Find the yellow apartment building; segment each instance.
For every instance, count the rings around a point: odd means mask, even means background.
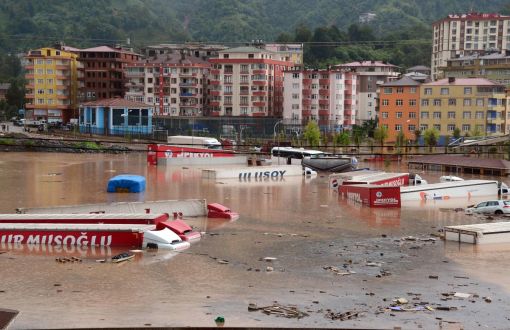
[[[79,70],[81,67],[77,60],[78,55],[74,53],[52,48],[43,48],[29,51],[25,57],[27,63],[25,67],[26,71],[25,77],[27,82],[26,89],[26,118],[36,120],[47,120],[48,123],[55,122],[67,123],[71,118],[77,118],[77,95],[79,84]]]
[[[441,136],[452,136],[455,129],[459,128],[462,136],[489,136],[506,134],[506,106],[505,87],[484,78],[465,78],[461,79],[452,77],[421,85],[420,90],[420,130],[423,131],[429,128],[435,128],[439,131]]]

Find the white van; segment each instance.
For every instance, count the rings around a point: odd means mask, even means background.
[[[169,136],[167,142],[171,145],[176,145],[186,147],[204,147],[210,149],[221,149],[221,143],[215,138],[208,137],[186,136]]]

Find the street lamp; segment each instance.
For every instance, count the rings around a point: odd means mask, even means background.
[[[278,135],[277,141],[278,155],[277,153],[278,157],[277,157],[278,159],[278,166],[280,163],[280,158],[279,141],[279,133]],[[274,140],[276,137],[276,127],[284,121],[282,120],[280,120],[276,122],[274,126]]]
[[[274,133],[274,140],[276,140],[276,127],[284,121],[282,120],[280,120],[276,122],[274,126],[274,131],[273,129]]]

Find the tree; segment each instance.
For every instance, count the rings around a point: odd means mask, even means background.
[[[343,132],[334,136],[334,141],[335,145],[339,145],[343,147],[344,147],[350,144],[350,137],[348,132],[347,131],[343,131]]]
[[[364,131],[362,127],[357,125],[353,125],[352,132],[352,139],[353,143],[357,146],[358,152],[363,139],[367,137],[366,131]]]
[[[429,150],[432,151],[432,147],[436,146],[439,140],[439,132],[437,129],[433,128],[428,128],[430,129],[425,130],[424,135],[424,141],[427,146],[429,146]]]
[[[310,121],[307,125],[304,130],[303,136],[305,140],[310,146],[315,147],[319,145],[321,138],[321,134],[318,126],[316,122],[314,121]]]
[[[396,137],[396,141],[395,143],[397,148],[397,152],[400,153],[400,148],[405,146],[406,144],[406,139],[404,133],[401,131],[400,130]]]
[[[415,138],[415,142],[417,145],[421,136],[421,132],[420,130],[415,130],[414,132]]]
[[[19,109],[23,108],[24,104],[25,94],[25,83],[23,79],[11,79],[10,84],[11,82],[11,84],[6,93],[6,99],[8,104],[15,107]]]
[[[461,136],[461,132],[459,128],[457,127],[456,127],[453,132],[453,136],[455,139],[459,139]]]
[[[377,127],[374,132],[374,139],[381,144],[381,152],[383,151],[384,141],[387,139],[388,135],[387,128],[384,126],[379,126],[381,127]]]

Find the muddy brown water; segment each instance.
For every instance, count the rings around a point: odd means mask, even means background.
[[[137,255],[134,261],[117,264],[95,262],[121,251],[101,248],[17,247],[0,246],[0,291],[0,308],[20,310],[11,328],[185,326],[215,326],[214,319],[220,315],[226,319],[225,326],[286,327],[437,328],[441,322],[460,322],[467,328],[507,329],[510,323],[510,261],[508,245],[484,246],[461,245],[453,243],[399,240],[406,236],[427,238],[445,225],[494,221],[485,217],[467,216],[455,209],[477,201],[449,201],[446,205],[438,202],[399,209],[369,209],[338,198],[328,187],[327,177],[241,182],[233,180],[212,181],[201,179],[201,167],[147,167],[144,153],[121,155],[33,153],[0,153],[0,213],[10,213],[19,207],[37,207],[125,201],[201,198],[226,205],[242,215],[235,223],[196,218],[187,220],[206,235],[184,252],[145,252]],[[142,194],[107,194],[106,185],[109,177],[124,173],[143,175],[147,180],[147,190]],[[458,307],[455,311],[390,312],[386,309],[394,298],[405,297],[409,302]],[[300,319],[285,318],[247,310],[249,303],[265,306],[275,303],[294,306],[310,315]],[[353,320],[333,321],[325,317],[328,312],[365,311],[362,316]],[[474,298],[441,300],[446,292],[474,293]],[[56,263],[55,257],[74,256],[83,259],[78,263]],[[351,275],[334,275],[326,266],[352,271]],[[437,181],[440,172],[419,173],[431,182]],[[407,171],[405,165],[395,164],[388,170]],[[263,261],[264,256],[277,258],[272,262]],[[491,303],[485,302],[483,297],[491,297]]]

